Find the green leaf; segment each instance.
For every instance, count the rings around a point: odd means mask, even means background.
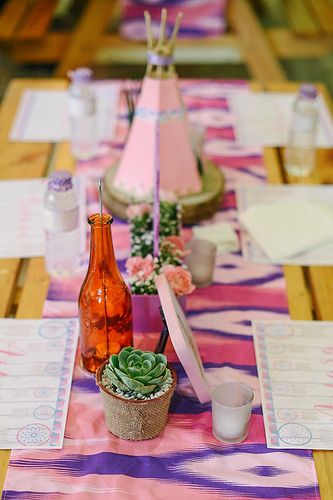
[[[159,377],[151,380],[150,379],[149,384],[152,384],[158,387],[160,387],[163,383],[164,376],[163,375]]]
[[[122,371],[121,370],[116,368],[117,367],[113,367],[113,370],[116,375],[117,376],[119,380],[124,380],[124,377],[126,377],[126,374]]]
[[[143,361],[142,366],[142,374],[146,374],[151,371],[154,365],[151,361],[147,359]]]
[[[155,363],[156,355],[154,353],[150,352],[143,352],[141,358],[144,360],[148,360],[153,364]]]
[[[137,379],[142,373],[141,366],[140,367],[134,366],[128,366],[127,370],[127,374],[133,378]]]
[[[109,360],[109,364],[118,368],[119,368],[119,362],[118,355],[114,354],[110,356]]]
[[[151,385],[158,385],[161,380],[162,380],[163,376],[153,379],[149,379],[142,377],[138,377],[135,379],[141,382],[146,386]]]
[[[113,385],[124,392],[130,392],[129,388],[119,380],[117,379],[113,380],[112,381]]]
[[[130,389],[137,392],[141,392],[145,389],[145,385],[138,381],[130,378],[125,375],[123,375],[122,380],[122,382],[126,384],[128,387]]]
[[[118,365],[120,369],[122,369],[126,368],[127,364],[127,360],[128,358],[134,350],[134,348],[132,347],[125,347],[127,348],[123,348],[118,355],[119,365]]]
[[[147,386],[144,386],[144,389],[141,389],[139,392],[144,395],[147,395],[151,393],[156,389],[156,385],[151,385]]]
[[[156,356],[156,362],[159,363],[163,363],[166,367],[167,363],[167,359],[165,355],[161,353],[158,353]]]
[[[154,369],[150,371],[148,375],[150,379],[161,376],[164,373],[166,369],[166,365],[162,363],[159,363]]]

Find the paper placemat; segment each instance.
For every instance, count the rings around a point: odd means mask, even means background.
[[[239,145],[246,146],[255,145],[265,147],[283,146],[287,144],[291,121],[293,104],[296,98],[296,93],[284,92],[249,92],[247,93],[240,93],[229,98],[231,108],[236,116],[236,141]],[[317,100],[319,115],[319,125],[317,131],[316,143],[317,147],[326,148],[332,147],[333,143],[333,124],[332,119],[325,103],[321,95],[318,95]]]
[[[54,319],[32,320],[0,319],[0,347],[1,365],[0,374],[1,378],[0,391],[0,449],[41,448],[57,449],[62,447],[64,434],[78,334],[78,320],[58,318]]]
[[[253,206],[281,203],[281,206],[288,201],[305,201],[320,206],[327,214],[331,215],[333,221],[333,186],[295,186],[274,185],[270,186],[247,187],[239,186],[236,191],[238,215]],[[322,244],[314,248],[308,250],[293,257],[286,257],[275,260],[274,263],[279,264],[302,265],[333,265],[333,237],[331,242]],[[241,230],[241,247],[244,258],[250,261],[263,264],[270,263],[264,252],[249,235],[245,230]]]
[[[70,136],[70,129],[68,113],[68,94],[66,90],[40,90],[28,89],[23,94],[9,136],[11,141],[38,142],[59,142],[68,140]],[[97,105],[97,123],[98,137],[100,141],[106,141],[111,140],[114,134],[117,116],[120,87],[118,83],[100,81],[93,84],[96,93]]]
[[[320,449],[333,450],[333,438],[332,427],[333,407],[332,402],[333,322],[309,321],[253,321],[253,330],[255,349],[260,386],[267,444],[268,448]]]

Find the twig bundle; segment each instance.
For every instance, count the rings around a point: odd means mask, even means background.
[[[172,59],[172,56],[176,41],[177,34],[179,30],[180,25],[183,15],[180,11],[177,15],[175,22],[170,38],[168,40],[166,33],[167,13],[167,9],[163,8],[161,12],[161,20],[159,34],[157,41],[154,41],[152,31],[152,26],[150,13],[146,10],[144,13],[146,29],[146,33],[148,52],[147,76],[154,76],[159,78],[172,76],[175,72]],[[156,56],[152,62],[152,55]],[[165,61],[162,60],[163,56],[165,56]]]

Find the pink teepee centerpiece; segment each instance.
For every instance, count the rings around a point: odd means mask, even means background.
[[[128,193],[137,198],[146,198],[152,195],[154,187],[154,171],[158,161],[160,170],[160,190],[173,192],[179,196],[200,192],[202,187],[196,159],[192,149],[186,113],[181,98],[178,86],[178,79],[174,68],[172,55],[178,24],[175,25],[173,33],[168,41],[165,36],[165,11],[163,9],[159,40],[154,44],[150,34],[150,15],[146,14],[148,46],[148,63],[146,75],[143,81],[141,93],[137,105],[134,119],[122,157],[114,181],[115,188]]]
[[[198,159],[193,149],[187,115],[179,90],[178,79],[173,62],[173,54],[176,38],[182,15],[178,14],[171,36],[167,39],[166,32],[167,9],[162,9],[160,31],[158,40],[154,41],[152,37],[150,14],[145,12],[148,51],[147,56],[147,68],[134,116],[122,157],[118,165],[111,167],[105,177],[105,202],[116,215],[123,216],[127,205],[135,202],[153,200],[158,185],[160,190],[177,196],[183,206],[183,220],[188,223],[211,215],[220,205],[223,188],[223,178],[219,170],[211,164],[204,164],[205,168],[201,176],[198,166]]]

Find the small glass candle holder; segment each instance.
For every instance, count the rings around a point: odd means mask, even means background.
[[[248,431],[254,395],[252,389],[243,383],[235,382],[225,382],[215,387],[212,392],[212,410],[213,434],[218,440],[229,443],[237,443],[246,439]]]
[[[191,239],[186,245],[186,249],[190,251],[186,258],[185,262],[192,276],[192,281],[195,286],[200,287],[208,286],[212,283],[215,264],[216,249],[216,245],[208,240],[198,239]]]

